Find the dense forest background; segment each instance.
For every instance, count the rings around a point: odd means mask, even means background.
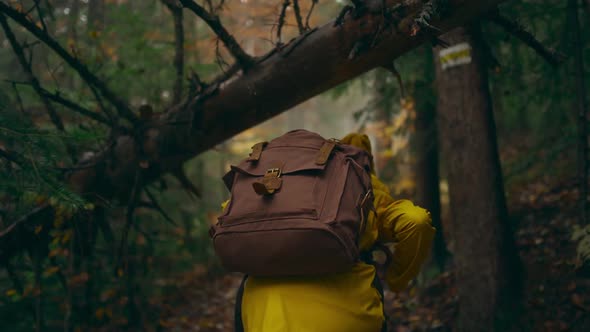
[[[402,294],[385,293],[392,331],[473,331],[479,322],[482,331],[493,328],[486,315],[469,319],[457,309],[488,295],[479,288],[512,290],[519,295],[499,295],[498,307],[504,307],[503,299],[511,299],[508,312],[487,306],[496,329],[507,331],[586,331],[590,326],[590,225],[588,221],[587,111],[590,71],[590,1],[508,0],[483,16],[471,17],[463,28],[424,43],[396,59],[341,83],[265,121],[180,158],[188,161],[156,171],[142,149],[112,155],[137,157],[138,171],[116,170],[120,184],[98,177],[91,193],[82,172],[96,167],[98,158],[113,151],[122,137],[149,137],[151,120],[207,94],[221,74],[220,89],[241,69],[248,77],[248,61],[227,43],[216,22],[221,22],[245,53],[254,58],[288,45],[289,41],[337,18],[346,2],[338,0],[281,1],[261,0],[190,1],[56,0],[52,1],[0,1],[0,330],[5,331],[109,331],[113,330],[232,331],[234,291],[240,276],[225,273],[215,257],[207,231],[229,195],[220,178],[231,166],[246,157],[254,143],[269,140],[291,129],[304,128],[335,139],[357,130],[368,134],[372,140],[378,173],[396,198],[409,198],[429,209],[439,230],[431,260],[417,280]],[[471,42],[470,65],[443,70],[439,51],[460,42]],[[456,272],[458,266],[485,264],[506,261],[487,272],[497,283],[472,287],[474,281]],[[234,133],[238,122],[254,122],[236,115],[216,120],[215,126]],[[182,144],[200,146],[213,139],[197,135]],[[488,250],[469,247],[488,240],[490,234]],[[437,14],[446,30],[443,10]]]

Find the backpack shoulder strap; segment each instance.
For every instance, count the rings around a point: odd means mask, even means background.
[[[248,275],[244,275],[244,276],[237,291],[235,303],[234,318],[234,332],[244,332],[244,329],[242,315],[242,303],[244,291],[245,284],[248,277]]]

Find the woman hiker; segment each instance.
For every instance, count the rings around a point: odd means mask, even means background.
[[[251,276],[246,280],[241,301],[241,315],[239,311],[237,320],[241,320],[243,330],[247,332],[372,332],[385,331],[385,321],[380,283],[375,283],[377,271],[374,265],[359,261],[349,272],[324,276],[304,277],[257,277]],[[361,236],[359,246],[361,251],[367,251],[377,243],[395,243],[395,252],[385,270],[384,278],[390,290],[394,292],[402,291],[417,274],[430,251],[435,231],[431,224],[429,212],[407,200],[394,200],[386,186],[375,176],[374,165],[371,164],[371,178],[374,194],[374,206],[377,214],[371,213],[364,232]],[[365,134],[351,133],[343,138],[339,143],[352,145],[371,153],[371,142]]]

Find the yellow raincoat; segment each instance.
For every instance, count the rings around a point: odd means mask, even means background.
[[[296,277],[284,278],[251,277],[246,281],[242,302],[242,318],[245,332],[380,332],[384,318],[381,296],[373,284],[376,271],[374,266],[360,262],[350,271],[345,273],[316,277]],[[360,246],[361,251],[371,248],[376,241],[395,243],[395,251],[391,263],[386,269],[386,282],[391,291],[402,291],[415,276],[429,253],[435,230],[431,225],[431,219],[428,212],[407,200],[394,201],[385,185],[372,174],[372,183],[375,196],[374,204],[377,214],[371,213],[364,233],[361,237]],[[366,135],[358,134],[348,134],[341,143],[357,146],[371,152],[370,141]]]

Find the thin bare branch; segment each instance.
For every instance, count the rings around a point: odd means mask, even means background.
[[[25,113],[24,108],[23,102],[15,82],[13,82],[12,85],[14,91],[16,96],[17,100],[21,113]]]
[[[18,155],[11,151],[8,151],[2,148],[0,148],[0,157],[7,160],[20,166],[24,163],[22,157]]]
[[[40,22],[43,28],[43,31],[47,32],[48,30],[46,24],[45,25],[44,15],[40,7],[40,3],[39,0],[34,0],[34,5],[33,9],[36,9],[37,12],[39,17]]]
[[[0,11],[23,27],[44,43],[65,61],[69,66],[73,68],[88,85],[95,86],[106,99],[115,106],[118,112],[126,119],[134,124],[138,122],[137,116],[132,111],[127,104],[108,88],[108,86],[88,69],[89,68],[73,56],[67,51],[54,39],[46,32],[41,29],[33,22],[29,20],[26,16],[4,2],[0,2]]]
[[[204,84],[207,86],[212,86],[221,84],[221,83],[226,81],[234,75],[238,73],[241,69],[240,65],[236,63],[235,63],[226,70],[215,78],[208,84]]]
[[[115,121],[115,117],[114,115],[104,103],[100,94],[94,86],[89,86],[90,89],[99,107],[106,115],[111,123]]]
[[[8,234],[16,227],[21,224],[38,215],[46,212],[50,210],[51,208],[50,204],[45,203],[31,210],[31,211],[14,222],[11,225],[0,231],[0,238],[1,238]]]
[[[179,182],[183,188],[184,189],[189,193],[191,193],[198,198],[202,197],[200,192],[192,182],[188,178],[181,166],[176,169],[172,170],[171,173]]]
[[[40,84],[38,80],[32,71],[30,64],[27,60],[23,50],[20,44],[17,40],[4,15],[0,13],[0,23],[9,42],[22,68],[26,75],[28,80],[33,88],[39,96],[47,111],[54,126],[60,131],[65,132],[65,128],[61,119],[53,106],[43,93]]]
[[[318,0],[312,0],[312,4],[307,14],[306,18],[305,27],[306,29],[310,29],[310,25],[309,24],[310,18],[315,7],[318,2]]]
[[[50,117],[51,121],[58,130],[65,133],[65,128],[62,120],[51,102],[43,92],[43,90],[37,78],[34,74],[31,67],[30,62],[27,62],[24,52],[20,44],[17,40],[4,15],[0,13],[0,24],[21,66],[34,90],[38,94]],[[75,149],[73,147],[70,143],[66,142],[66,148],[70,156],[75,163],[77,161]]]
[[[398,84],[400,88],[400,94],[403,99],[406,95],[402,77],[400,73],[397,69],[394,62],[393,61],[389,64],[382,67],[391,73],[392,73],[397,80]]]
[[[545,47],[541,42],[537,40],[535,36],[518,23],[511,20],[503,16],[497,11],[488,16],[489,20],[501,27],[531,48],[546,61],[553,66],[557,66],[565,60],[565,55],[558,51]]]
[[[112,123],[109,120],[100,114],[89,110],[80,105],[65,98],[61,96],[59,91],[52,93],[44,89],[41,90],[44,96],[52,101],[62,105],[69,109],[78,113],[82,115],[90,118],[96,121],[104,124],[111,127]]]
[[[144,190],[149,199],[153,209],[157,211],[161,214],[163,218],[172,224],[172,225],[177,226],[177,224],[164,210],[159,204],[152,192],[146,187]]]
[[[283,5],[282,3],[281,11],[278,18],[277,29],[277,45],[281,45],[282,44],[281,40],[281,36],[282,28],[285,23],[285,21],[286,11],[290,4],[290,0],[284,0]]]
[[[179,0],[182,5],[190,10],[195,14],[205,21],[205,22],[216,34],[224,44],[228,50],[245,71],[252,66],[254,62],[253,58],[244,51],[235,39],[223,26],[220,21],[218,16],[211,14],[193,0]]]
[[[304,26],[299,5],[298,0],[293,0],[293,7],[296,20],[300,35],[301,34],[302,34],[306,31],[306,27]]]
[[[115,275],[119,272],[117,270],[121,267],[120,264],[123,258],[127,244],[129,232],[133,224],[134,218],[134,214],[137,204],[139,196],[141,185],[141,171],[139,167],[136,169],[134,182],[129,200],[127,207],[126,214],[126,222],[124,227],[123,232],[116,259],[120,262],[116,265]]]
[[[92,111],[66,98],[61,95],[60,90],[53,93],[49,91],[42,87],[40,87],[40,93],[45,97],[51,101],[62,105],[71,110],[85,116],[92,118],[92,119],[109,126],[113,126],[112,121],[98,113]],[[16,92],[18,93],[16,86],[17,84],[30,86],[33,85],[29,82],[19,82],[15,81],[5,80],[7,82],[12,84]],[[20,96],[16,95],[20,98]]]

